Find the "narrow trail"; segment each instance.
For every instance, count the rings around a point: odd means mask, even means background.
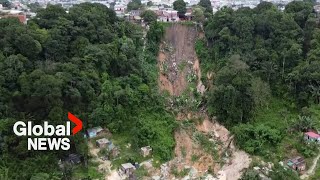
[[[186,119],[202,118],[204,119],[202,123],[196,126],[196,131],[200,132],[207,136],[214,134],[214,138],[223,143],[219,148],[220,156],[224,156],[225,152],[229,152],[226,163],[223,165],[209,154],[204,152],[203,149],[193,142],[193,134],[184,130],[175,131],[175,138],[176,144],[175,153],[175,157],[173,161],[183,167],[186,166],[191,166],[197,169],[200,175],[206,172],[210,169],[214,171],[215,174],[219,174],[218,179],[221,180],[236,180],[240,178],[244,169],[248,168],[251,162],[251,159],[248,154],[243,151],[238,150],[234,145],[230,133],[226,128],[210,118],[205,111],[199,110],[196,112],[193,111],[180,113],[177,116],[177,121],[182,121]],[[178,24],[174,24],[166,28],[164,40],[161,44],[158,59],[159,77],[158,81],[159,89],[162,91],[167,91],[173,99],[183,94],[195,81],[196,91],[201,94],[205,93],[206,89],[201,80],[201,72],[199,59],[197,57],[194,45],[199,34],[194,27]],[[196,155],[199,157],[198,162],[192,161],[192,157]]]
[[[317,166],[318,161],[320,158],[320,154],[318,154],[316,158],[313,160],[313,164],[312,165],[308,170],[306,173],[301,176],[300,175],[300,179],[307,179],[314,174],[315,170],[315,169]]]

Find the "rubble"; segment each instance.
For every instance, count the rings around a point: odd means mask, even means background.
[[[166,164],[162,164],[161,167],[160,171],[161,173],[161,177],[163,178],[167,178],[169,174],[169,169],[167,164],[165,163]]]
[[[193,167],[190,168],[189,176],[192,178],[196,178],[198,173],[197,169],[196,169]]]

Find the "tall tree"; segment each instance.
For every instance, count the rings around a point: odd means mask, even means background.
[[[200,6],[204,8],[205,8],[205,9],[204,13],[206,17],[208,17],[212,16],[213,12],[212,6],[210,0],[200,0],[198,4]]]
[[[251,87],[252,80],[252,76],[250,73],[247,65],[238,58],[240,57],[233,56],[230,60],[227,66],[221,69],[217,74],[214,86],[210,93],[208,101],[209,109],[209,113],[217,115],[219,121],[229,126],[232,126],[238,123],[244,123],[249,121],[253,113],[255,108],[253,94]]]
[[[127,4],[127,11],[136,10],[140,9],[142,7],[141,0],[133,0]]]
[[[157,14],[154,12],[150,10],[148,10],[144,11],[141,15],[141,16],[144,20],[145,22],[150,23],[156,21],[157,21]]]
[[[177,0],[173,2],[173,6],[174,10],[177,10],[179,15],[180,16],[184,16],[186,12],[186,2],[185,4],[184,0]]]
[[[204,8],[200,6],[197,6],[193,8],[193,13],[192,11],[193,16],[193,20],[199,23],[202,23],[203,22],[205,18],[204,13]]]

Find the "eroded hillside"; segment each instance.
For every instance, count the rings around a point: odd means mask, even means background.
[[[175,158],[169,162],[165,164],[168,173],[163,173],[162,176],[167,174],[167,178],[179,178],[186,177],[193,178],[204,177],[208,180],[214,177],[210,175],[218,175],[218,179],[223,179],[234,180],[240,178],[242,171],[249,166],[251,159],[246,153],[235,148],[233,144],[233,139],[228,130],[213,120],[214,118],[207,115],[205,107],[201,106],[202,96],[205,92],[206,88],[201,81],[201,72],[198,59],[194,47],[195,42],[199,35],[195,27],[178,24],[173,24],[165,29],[165,36],[160,46],[160,50],[158,58],[159,76],[159,89],[163,92],[168,92],[168,107],[176,116],[179,126],[174,134],[176,143],[175,152]]]

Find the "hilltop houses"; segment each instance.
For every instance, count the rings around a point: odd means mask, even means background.
[[[178,11],[171,9],[164,9],[159,17],[158,16],[159,21],[166,22],[175,22],[179,21]]]
[[[115,4],[114,6],[114,10],[117,16],[120,17],[124,17],[126,10],[127,6],[126,8],[126,5],[122,4],[118,3],[120,4]]]
[[[175,22],[179,21],[178,11],[175,10],[171,8],[166,8],[162,6],[151,6],[153,7],[149,7],[148,10],[150,10],[156,13],[158,17],[158,21],[165,22]]]
[[[22,24],[26,24],[27,22],[27,17],[25,12],[18,10],[0,10],[0,19],[3,18],[17,18]]]

